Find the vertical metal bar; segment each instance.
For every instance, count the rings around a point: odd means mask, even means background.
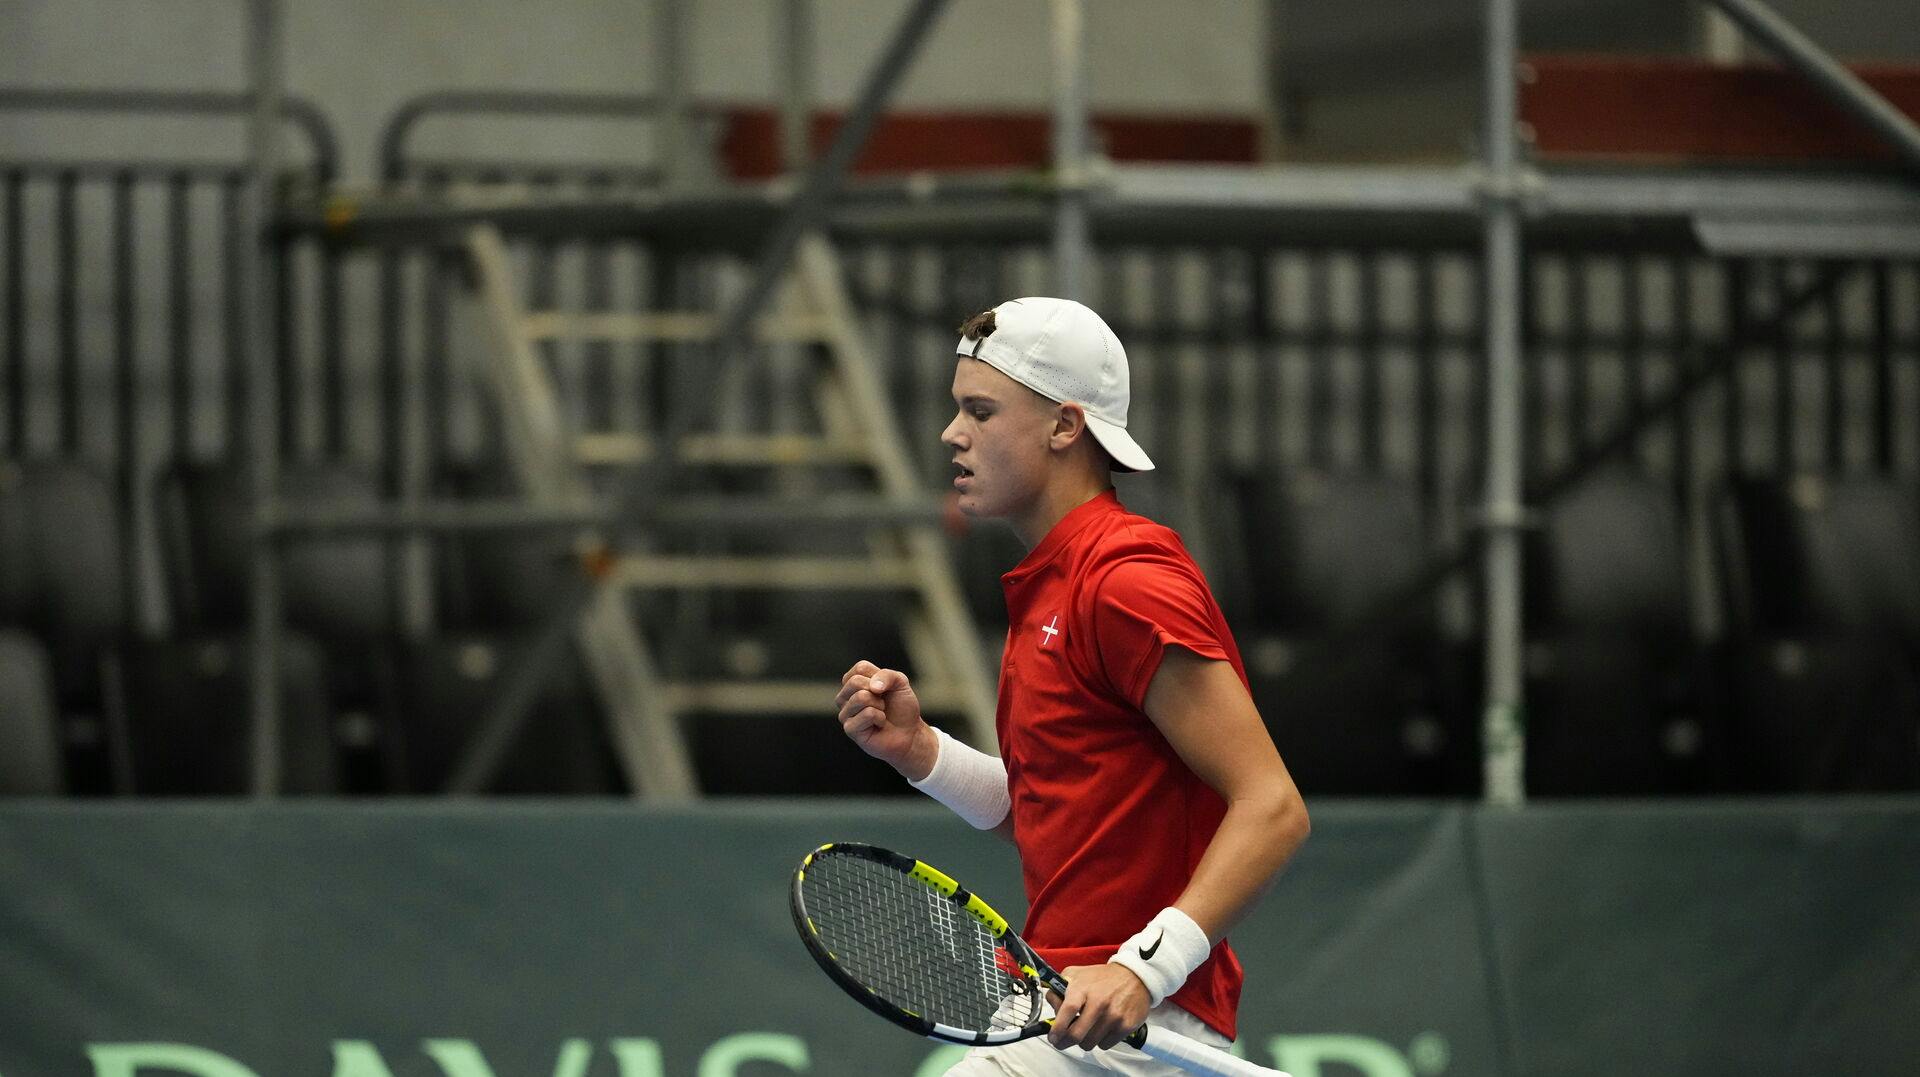
[[[1244,441],[1246,401],[1238,398],[1236,373],[1241,365],[1235,356],[1236,330],[1246,323],[1246,308],[1251,305],[1251,266],[1243,249],[1223,246],[1216,249],[1211,260],[1211,308],[1208,312],[1206,369],[1202,397],[1190,403],[1186,413],[1205,416],[1217,409],[1227,409],[1225,419],[1199,423],[1202,430],[1212,425],[1216,434],[1202,441],[1201,450],[1207,458],[1201,473],[1205,485],[1198,490],[1204,507],[1220,484],[1224,465],[1237,460]],[[1208,548],[1216,552],[1222,549],[1219,535],[1208,535]],[[1204,529],[1211,516],[1203,514],[1199,522]]]
[[[400,427],[402,438],[396,455],[397,483],[392,492],[400,504],[411,507],[419,504],[429,494],[431,445],[426,433],[429,403],[424,394],[424,352],[403,340],[396,377],[400,386]],[[421,531],[389,538],[382,551],[392,583],[388,593],[391,621],[407,639],[420,639],[432,631],[432,597],[430,579],[430,537]],[[431,247],[411,258],[420,271],[417,278],[422,291],[430,287],[438,252]],[[424,298],[416,299],[412,273],[403,273],[403,299],[412,310],[424,308]]]
[[[1877,260],[1872,266],[1871,281],[1873,332],[1874,425],[1873,460],[1876,471],[1883,475],[1892,475],[1895,466],[1893,438],[1895,389],[1892,358],[1893,347],[1892,302],[1889,263]]]
[[[1773,357],[1774,462],[1778,475],[1792,474],[1799,465],[1794,425],[1794,317],[1786,312],[1790,289],[1788,266],[1783,259],[1773,259],[1770,266],[1774,300]]]
[[[783,47],[783,61],[780,72],[782,93],[781,124],[782,158],[787,172],[796,174],[808,167],[810,156],[814,41],[813,24],[813,0],[782,0],[780,37]]]
[[[1691,258],[1684,254],[1677,254],[1671,258],[1672,288],[1672,317],[1669,362],[1672,373],[1670,384],[1676,392],[1683,381],[1685,371],[1695,360],[1696,343],[1693,322]],[[1678,403],[1672,422],[1672,445],[1675,492],[1683,506],[1689,503],[1693,489],[1692,414],[1695,396],[1690,394]]]
[[[333,461],[343,460],[349,455],[347,418],[350,406],[343,326],[343,266],[339,249],[332,243],[320,241],[318,245],[319,265],[319,341],[322,379],[321,399],[322,415],[322,453],[324,458]]]
[[[889,361],[887,369],[891,398],[904,408],[912,409],[911,414],[917,414],[924,402],[915,401],[915,381],[911,374],[920,365],[906,360],[914,354],[913,343],[915,328],[907,312],[915,300],[912,249],[898,242],[885,247],[886,283],[882,301],[885,348]],[[915,423],[914,430],[927,430],[929,424]],[[929,454],[922,452],[918,456],[924,461]]]
[[[1255,362],[1255,416],[1272,415],[1277,421],[1256,424],[1257,436],[1262,430],[1271,431],[1271,436],[1257,437],[1254,452],[1254,467],[1264,470],[1267,465],[1279,465],[1284,461],[1283,443],[1280,439],[1281,422],[1276,419],[1284,415],[1284,379],[1281,372],[1281,353],[1271,347],[1275,323],[1274,300],[1275,275],[1273,271],[1274,251],[1263,247],[1249,249],[1252,268],[1252,299],[1247,312],[1249,336],[1253,342]]]
[[[1591,261],[1581,253],[1569,251],[1564,259],[1563,297],[1565,304],[1566,322],[1562,353],[1567,390],[1565,417],[1568,459],[1579,459],[1587,444],[1592,408],[1591,320],[1588,299],[1588,280],[1592,267]]]
[[[1725,383],[1726,398],[1723,413],[1724,462],[1722,470],[1730,477],[1737,477],[1744,473],[1745,433],[1745,395],[1742,382],[1749,334],[1750,308],[1748,264],[1743,260],[1736,258],[1725,265],[1723,287],[1727,326],[1725,346],[1734,352]]]
[[[269,527],[277,514],[278,456],[276,389],[275,263],[265,236],[276,206],[274,185],[280,162],[277,122],[284,82],[280,0],[251,0],[247,63],[252,105],[248,136],[250,162],[246,222],[240,247],[247,298],[247,353],[251,367],[250,479],[255,509],[251,598],[251,700],[252,704],[251,785],[255,797],[276,797],[281,787],[281,735],[278,684],[282,605],[277,545]]]
[[[1325,468],[1332,464],[1332,416],[1335,398],[1331,345],[1332,333],[1330,252],[1310,249],[1305,252],[1308,262],[1305,350],[1309,364],[1306,405],[1306,420],[1308,428],[1307,462],[1314,467]]]
[[[294,256],[297,239],[265,237],[264,242],[276,267],[271,279],[273,286],[273,352],[275,368],[277,424],[283,459],[300,459],[303,455],[301,444],[304,425],[302,411],[309,395],[299,376],[300,354],[292,315],[294,287],[298,263]]]
[[[133,197],[136,177],[128,170],[116,175],[113,192],[113,319],[115,330],[115,442],[117,453],[116,523],[122,558],[122,613],[127,625],[139,624],[139,601],[142,563],[133,540],[137,532],[135,518],[142,463],[136,423],[137,363],[134,225]]]
[[[455,391],[450,359],[449,340],[452,297],[452,269],[445,256],[436,252],[429,257],[423,305],[423,377],[428,410],[425,439],[430,469],[443,463],[452,456],[451,415]]]
[[[173,445],[172,455],[178,463],[191,459],[193,396],[191,332],[193,323],[192,266],[190,232],[190,174],[178,172],[169,177],[167,218],[169,277],[168,325],[169,329],[168,361],[171,375],[169,396],[170,432]]]
[[[1084,299],[1088,258],[1088,136],[1085,15],[1082,0],[1052,0],[1053,88],[1053,151],[1056,186],[1054,229],[1055,288],[1059,297]]]
[[[405,447],[404,389],[402,375],[404,336],[403,324],[404,260],[408,255],[391,249],[381,253],[379,308],[378,312],[379,366],[378,376],[382,484],[385,494],[391,496],[398,491],[401,481],[401,460]]]
[[[917,0],[904,15],[883,52],[869,72],[854,105],[825,154],[810,168],[805,182],[763,244],[750,282],[726,312],[715,335],[713,353],[724,354],[749,338],[751,325],[778,283],[802,235],[815,227],[897,86],[946,5],[946,0]],[[675,409],[675,422],[685,427],[692,421],[687,408]],[[668,438],[669,446],[678,438]]]
[[[76,197],[78,177],[74,171],[62,171],[57,181],[56,235],[57,249],[57,317],[59,408],[58,444],[63,455],[74,458],[81,454],[81,377],[78,341],[78,254]]]
[[[450,353],[451,315],[458,264],[445,252],[436,252],[431,258],[423,311],[424,380],[431,409],[428,416],[427,438],[436,467],[453,457],[452,416],[458,388]],[[422,176],[425,189],[434,197],[443,194],[451,181],[444,171],[433,171]]]
[[[1360,387],[1360,409],[1362,467],[1369,472],[1378,473],[1384,456],[1385,427],[1382,358],[1380,351],[1380,252],[1368,247],[1359,252],[1358,311],[1358,342],[1361,380]]]
[[[1164,430],[1177,432],[1181,394],[1180,367],[1183,358],[1180,340],[1183,336],[1176,267],[1177,250],[1168,248],[1153,250],[1151,268],[1151,293],[1146,318],[1148,324],[1161,328],[1164,335],[1156,342],[1150,353],[1152,359],[1145,378],[1130,370],[1131,383],[1136,386],[1144,384],[1158,406],[1131,417],[1132,430],[1139,432],[1144,425],[1145,444],[1154,444]],[[1178,492],[1161,486],[1160,504],[1170,504],[1178,498]],[[1183,477],[1168,467],[1166,471],[1176,485]]]
[[[536,239],[531,244],[527,260],[525,310],[531,313],[551,311],[558,306],[560,292],[557,269],[559,245],[552,240]],[[573,362],[575,340],[550,339],[535,346],[550,372],[564,413],[572,429],[577,431],[582,394],[576,375],[577,369]]]
[[[649,433],[663,435],[670,423],[668,412],[678,380],[674,360],[677,352],[672,344],[662,341],[649,341],[642,344],[644,359],[639,365],[640,387],[644,402],[640,426]],[[655,243],[650,249],[650,265],[642,301],[644,310],[657,311],[672,309],[679,295],[684,260],[677,249],[664,243]]]
[[[238,463],[244,459],[244,445],[250,425],[250,380],[247,370],[247,354],[249,326],[247,315],[247,274],[253,265],[246,257],[245,228],[245,177],[243,173],[230,173],[222,181],[222,253],[225,381],[227,425],[223,452],[228,461]]]
[[[1530,406],[1524,408],[1521,418],[1521,442],[1526,460],[1542,460],[1546,458],[1545,418],[1550,412],[1545,371],[1545,356],[1552,350],[1542,345],[1547,333],[1542,327],[1541,301],[1542,279],[1549,259],[1543,256],[1529,260],[1523,268],[1519,287],[1522,353],[1529,366],[1524,369],[1525,390],[1530,396]],[[1487,330],[1486,311],[1486,270],[1484,256],[1477,264],[1480,295],[1476,309],[1482,319],[1476,328],[1483,336]],[[1478,413],[1484,421],[1490,413],[1490,398],[1485,376],[1478,384]],[[1475,464],[1484,469],[1484,440],[1476,449]],[[1562,326],[1562,334],[1554,343],[1564,349],[1565,335]]]
[[[1641,263],[1637,254],[1630,251],[1619,255],[1621,288],[1619,311],[1620,339],[1619,343],[1629,422],[1638,427],[1645,410],[1647,389],[1646,385],[1645,338]],[[1637,463],[1641,455],[1638,445],[1644,444],[1644,439],[1637,439],[1635,450],[1627,455]]]
[[[1516,118],[1517,0],[1487,0],[1485,53],[1486,167],[1490,187],[1484,207],[1485,256],[1487,271],[1487,375],[1489,399],[1485,570],[1487,634],[1486,707],[1483,730],[1486,801],[1492,805],[1517,806],[1524,801],[1524,738],[1521,605],[1522,449],[1520,441],[1522,359],[1520,335],[1521,215]]]
[[[1267,20],[1264,45],[1261,55],[1267,65],[1264,73],[1265,143],[1264,159],[1275,162],[1286,155],[1287,138],[1292,125],[1291,44],[1287,14],[1290,0],[1266,0]]]
[[[1418,480],[1424,520],[1440,519],[1440,486],[1439,387],[1441,355],[1437,322],[1435,253],[1431,250],[1420,250],[1416,257],[1414,284],[1414,320],[1416,369],[1416,452],[1418,456]]]
[[[684,0],[656,0],[655,65],[659,73],[657,90],[659,121],[656,139],[663,186],[670,193],[682,192],[689,186],[688,165],[688,99],[685,62],[685,33]]]
[[[1821,301],[1823,324],[1823,358],[1825,365],[1825,462],[1827,472],[1838,475],[1845,470],[1845,372],[1846,364],[1843,335],[1844,329],[1841,288],[1835,287],[1826,290]],[[1830,263],[1822,270],[1837,273],[1841,271]]]
[[[589,340],[583,347],[585,398],[585,425],[590,430],[612,430],[615,421],[614,354],[612,344],[603,340]],[[590,240],[584,244],[584,303],[590,312],[606,312],[612,309],[611,279],[611,245],[607,242]],[[605,197],[611,194],[610,184],[589,181],[589,197]]]
[[[5,226],[6,234],[5,263],[6,282],[5,295],[6,310],[4,335],[6,354],[5,378],[8,414],[8,454],[16,460],[27,455],[27,359],[24,346],[25,308],[24,273],[26,237],[23,228],[23,201],[26,176],[20,169],[10,169],[5,174]]]
[[[1920,309],[1920,262],[1916,262],[1913,267],[1914,271],[1915,286],[1912,301],[1916,309]],[[1920,421],[1913,421],[1912,425],[1914,434],[1916,456],[1920,458]],[[1916,351],[1920,351],[1920,339],[1917,339],[1915,345]],[[1915,417],[1912,412],[1907,412],[1910,421]],[[1920,356],[1916,356],[1917,365],[1920,365]],[[1920,331],[1915,335],[1920,338]]]

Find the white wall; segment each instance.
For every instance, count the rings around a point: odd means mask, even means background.
[[[379,127],[402,101],[428,90],[464,88],[645,92],[653,88],[655,5],[627,0],[461,0],[288,0],[288,89],[315,101],[338,127],[350,178],[369,179]],[[0,5],[0,83],[33,86],[239,90],[244,84],[245,0],[21,0]],[[1256,114],[1263,98],[1259,58],[1264,6],[1259,0],[1096,0],[1088,6],[1091,98],[1097,108]],[[1048,5],[1038,0],[954,0],[896,98],[902,107],[1045,107],[1048,92]],[[781,5],[770,0],[691,0],[690,89],[701,99],[769,102],[778,72],[774,35]],[[898,0],[818,0],[814,65],[819,100],[838,105],[850,100],[908,5]],[[56,123],[10,121],[0,151],[125,153],[125,135],[90,135],[99,125],[64,117]],[[551,123],[515,125],[505,138],[557,143],[555,151],[602,158],[646,143],[646,132],[633,126],[580,124],[563,131]],[[177,123],[138,139],[144,145],[191,144],[211,152],[238,151],[238,124]],[[474,150],[489,136],[439,123],[436,146]]]
[[[317,102],[338,127],[349,179],[371,179],[378,128],[402,101],[430,89],[489,88],[643,92],[653,88],[653,2],[636,0],[286,0],[290,89]],[[1466,152],[1478,99],[1478,0],[1278,0],[1288,44],[1282,60],[1301,98],[1299,157],[1429,158]],[[243,87],[246,0],[5,0],[0,3],[0,85],[236,89]],[[1275,0],[1087,0],[1091,95],[1095,108],[1262,116],[1265,105],[1267,18]],[[1044,107],[1048,98],[1048,3],[1044,0],[953,0],[897,99],[906,108]],[[692,41],[688,69],[694,95],[707,99],[769,102],[777,73],[775,33],[784,0],[687,0]],[[1523,0],[1526,46],[1536,48],[1674,52],[1692,47],[1699,7],[1681,0]],[[53,152],[123,157],[131,146],[232,158],[240,148],[240,124],[151,120],[135,135],[93,121],[0,119],[0,155]],[[651,153],[646,129],[636,124],[529,122],[485,126],[438,120],[423,132],[427,148],[474,153],[503,144],[569,158],[644,159]],[[1920,25],[1910,0],[1778,0],[1779,7],[1814,38],[1846,58],[1920,59]],[[848,101],[907,6],[906,0],[815,0],[817,95],[829,105]]]

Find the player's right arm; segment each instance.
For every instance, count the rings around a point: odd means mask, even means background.
[[[842,730],[865,752],[888,763],[916,787],[955,812],[977,829],[989,829],[1011,841],[1013,834],[1006,770],[1000,759],[974,749],[931,727],[921,716],[919,700],[905,674],[861,660],[847,671],[836,699]]]

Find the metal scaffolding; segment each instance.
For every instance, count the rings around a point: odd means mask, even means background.
[[[1336,228],[1438,237],[1479,250],[1488,283],[1485,354],[1490,404],[1483,512],[1470,543],[1434,558],[1422,586],[1483,559],[1488,623],[1485,662],[1486,796],[1496,804],[1524,801],[1520,535],[1530,519],[1526,495],[1553,497],[1699,386],[1683,378],[1667,399],[1600,441],[1608,448],[1543,483],[1525,484],[1520,307],[1524,233],[1617,231],[1622,220],[1685,245],[1777,252],[1856,248],[1865,239],[1920,250],[1920,190],[1907,176],[1541,170],[1522,161],[1515,129],[1518,0],[1484,0],[1483,159],[1458,168],[1113,166],[1089,154],[1083,0],[1054,0],[1054,168],[1045,184],[1028,177],[938,178],[840,188],[850,164],[945,4],[940,0],[915,0],[830,149],[807,168],[804,181],[777,189],[695,190],[689,185],[680,0],[660,0],[664,192],[621,200],[469,205],[446,199],[368,199],[309,206],[274,206],[271,180],[279,160],[272,128],[283,81],[280,0],[252,0],[253,190],[259,220],[277,219],[281,228],[324,232],[342,242],[377,244],[451,235],[475,220],[546,235],[662,228],[757,256],[750,282],[723,318],[717,352],[738,345],[769,299],[800,237],[814,230],[900,236],[985,235],[1052,237],[1056,290],[1068,296],[1084,291],[1089,245],[1099,237],[1196,240]],[[511,507],[412,506],[396,514],[288,513],[277,507],[270,267],[263,261],[253,280],[249,325],[254,357],[254,489],[261,535],[254,571],[255,790],[269,796],[276,790],[277,744],[273,690],[280,599],[273,535],[308,528],[409,531],[469,527],[564,526],[621,516],[618,510],[529,515]],[[1714,0],[1734,22],[1892,145],[1911,170],[1920,171],[1920,130],[1758,0]],[[805,164],[810,40],[804,0],[786,0],[783,147],[790,172]],[[670,419],[680,434],[693,417],[677,410]]]

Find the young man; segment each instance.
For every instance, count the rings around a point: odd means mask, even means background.
[[[1249,696],[1238,649],[1203,577],[1173,531],[1126,511],[1116,499],[1109,472],[1151,470],[1153,463],[1125,431],[1130,388],[1125,353],[1106,322],[1079,302],[1030,297],[1006,302],[963,325],[953,390],[958,412],[941,437],[954,452],[960,510],[971,517],[1008,520],[1030,552],[1003,580],[1011,625],[1001,666],[997,714],[1001,758],[982,753],[925,724],[908,677],[862,660],[846,673],[836,702],[846,735],[977,827],[1011,838],[1020,854],[1030,913],[1022,933],[1069,981],[1050,1039],[974,1050],[950,1072],[957,1077],[1068,1077],[1101,1071],[1145,1075],[1178,1072],[1116,1043],[1145,1019],[1222,1047],[1234,1039],[1242,969],[1224,938],[1306,837],[1308,813]]]

